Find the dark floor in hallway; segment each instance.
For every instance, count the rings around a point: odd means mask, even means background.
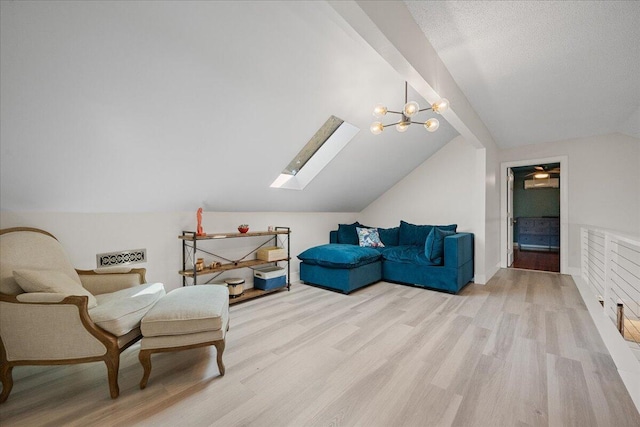
[[[514,261],[511,267],[516,268],[554,272],[560,272],[560,252],[520,250],[514,248]]]

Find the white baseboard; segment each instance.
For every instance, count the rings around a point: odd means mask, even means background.
[[[578,267],[568,267],[566,272],[562,273],[564,274],[568,274],[568,275],[581,277],[582,275],[581,269]]]
[[[483,285],[487,283],[499,270],[501,268],[499,262],[498,264],[486,272],[484,275],[482,274],[475,275],[473,279],[474,283]]]
[[[295,283],[300,281],[300,272],[298,271],[291,271],[290,283]]]

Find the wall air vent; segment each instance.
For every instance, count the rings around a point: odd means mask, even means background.
[[[284,169],[271,185],[272,188],[277,188],[301,190],[333,159],[360,130],[356,127],[337,117],[332,115],[312,137],[308,142]]]
[[[532,179],[524,181],[524,190],[530,189],[547,188],[559,188],[559,178],[549,178],[547,179]]]
[[[147,262],[146,249],[136,249],[134,250],[129,250],[117,252],[98,254],[96,255],[97,265],[98,268],[114,266],[118,266]]]

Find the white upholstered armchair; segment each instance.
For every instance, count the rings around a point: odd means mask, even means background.
[[[2,383],[0,403],[6,401],[13,387],[12,368],[21,365],[56,365],[104,361],[107,367],[111,398],[115,398],[119,395],[118,380],[119,358],[121,352],[140,339],[140,321],[147,312],[165,293],[162,283],[145,284],[145,269],[122,269],[105,272],[75,270],[59,242],[48,232],[33,228],[12,228],[0,230],[0,379]]]

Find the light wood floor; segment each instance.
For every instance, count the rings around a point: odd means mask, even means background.
[[[24,425],[277,426],[597,426],[640,426],[640,418],[569,276],[548,273],[504,269],[485,286],[469,285],[457,296],[382,282],[347,296],[303,285],[293,285],[292,290],[233,306],[225,356],[226,376],[218,377],[214,347],[154,355],[152,373],[146,390],[137,389],[143,371],[137,360],[138,344],[123,353],[120,374],[121,397],[109,399],[105,366],[94,364],[59,367],[18,367],[14,369],[15,386],[9,400],[0,407],[0,425]]]

